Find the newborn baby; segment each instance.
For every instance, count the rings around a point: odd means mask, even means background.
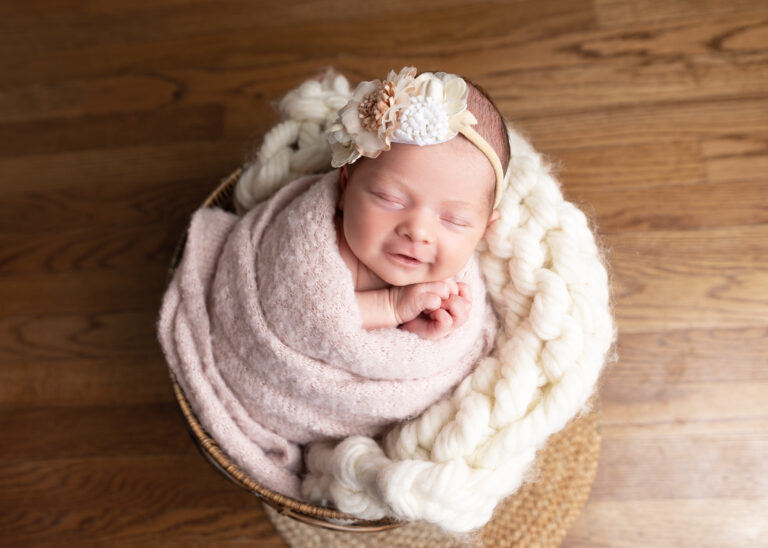
[[[494,207],[497,174],[485,154],[473,143],[460,134],[446,142],[424,146],[396,142],[378,158],[363,158],[355,163],[341,166],[340,181],[342,192],[339,202],[336,223],[340,254],[353,274],[357,300],[365,328],[399,327],[429,339],[441,338],[466,321],[472,301],[469,286],[454,278],[466,264],[486,230],[500,215]],[[503,121],[492,101],[476,87],[468,84],[467,106],[479,122],[473,128],[490,143],[503,165],[509,162],[509,146]]]
[[[495,312],[485,297],[482,274],[473,251],[498,214],[495,210],[503,189],[503,169],[510,158],[505,124],[490,100],[456,76],[427,73],[416,78],[414,69],[407,67],[384,82],[361,82],[328,136],[336,170],[294,179],[240,217],[217,208],[201,208],[192,215],[183,254],[164,296],[157,330],[169,365],[201,424],[243,470],[263,485],[291,497],[301,499],[302,448],[308,444],[358,435],[381,435],[395,423],[415,417],[455,388],[491,349],[498,328]]]

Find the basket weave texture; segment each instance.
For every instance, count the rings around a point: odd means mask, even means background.
[[[260,498],[271,521],[283,538],[292,546],[310,547],[405,546],[497,546],[558,546],[587,499],[596,472],[600,445],[598,426],[599,401],[595,395],[591,398],[588,412],[574,419],[562,430],[549,438],[545,447],[540,450],[530,479],[514,494],[501,503],[486,526],[472,535],[459,538],[443,533],[439,528],[427,523],[405,523],[390,519],[368,521],[331,509],[301,502],[266,488],[251,478],[220,448],[199,423],[173,373],[169,371],[175,395],[193,440],[202,454],[212,466],[229,480]],[[234,211],[232,200],[235,184],[247,165],[243,166],[225,178],[204,202],[201,207],[219,207],[228,211]],[[175,250],[167,280],[168,284],[182,256],[186,238],[184,233]],[[368,533],[363,535],[344,534],[352,531]]]
[[[567,427],[549,438],[545,448],[538,453],[531,480],[523,484],[517,492],[498,505],[491,520],[480,530],[468,536],[460,537],[451,536],[430,523],[410,523],[390,531],[354,535],[310,526],[282,516],[271,508],[265,507],[268,516],[279,533],[290,546],[305,548],[353,548],[361,547],[456,548],[469,546],[496,547],[536,547],[547,548],[559,546],[587,500],[597,469],[600,445],[599,426],[599,400],[593,396],[591,412],[571,421]]]

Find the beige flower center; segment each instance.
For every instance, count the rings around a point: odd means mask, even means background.
[[[376,89],[365,96],[359,105],[358,110],[361,126],[367,131],[377,131],[381,124],[381,120],[388,109],[394,105],[395,86],[393,82],[389,81],[384,81],[378,85]]]

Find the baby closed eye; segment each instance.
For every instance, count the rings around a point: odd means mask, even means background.
[[[400,206],[402,206],[402,204],[393,197],[386,195],[378,193],[374,193],[374,196],[379,200],[388,204]]]
[[[444,218],[443,220],[453,225],[458,227],[467,228],[471,227],[471,225],[465,221],[461,220],[462,219],[450,218]]]
[[[406,207],[398,200],[400,199],[378,192],[372,192],[373,196],[380,202],[388,206],[388,207],[393,206],[400,208]],[[463,229],[472,227],[471,223],[460,218],[448,216],[441,219],[453,227],[461,228]]]

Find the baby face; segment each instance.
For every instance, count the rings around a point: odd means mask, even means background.
[[[490,223],[499,216],[495,210],[490,218],[489,194],[495,180],[493,170],[485,155],[467,140],[458,137],[444,143],[425,146],[396,143],[376,159],[366,159],[353,168],[345,184],[343,175],[340,206],[343,211],[343,226],[344,236],[353,254],[371,271],[390,285],[402,286],[450,278],[463,269]]]

